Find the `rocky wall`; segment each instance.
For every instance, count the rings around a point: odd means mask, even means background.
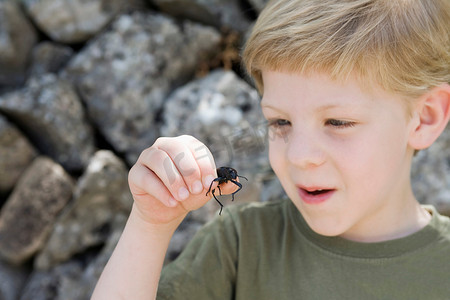
[[[269,201],[284,195],[268,164],[266,129],[259,106],[259,96],[240,69],[239,54],[246,33],[266,1],[262,0],[135,0],[131,1],[117,0],[0,0],[0,300],[89,299],[92,290],[121,233],[132,203],[127,184],[127,173],[141,151],[152,144],[158,136],[194,135],[210,148],[219,166],[233,166],[249,180],[236,198],[236,202]],[[417,154],[413,170],[414,189],[421,202],[435,205],[443,214],[450,214],[450,128],[444,134],[433,147]],[[218,204],[212,201],[189,215],[174,235],[166,260],[175,258],[198,229],[218,213]],[[232,203],[224,199],[225,208]]]

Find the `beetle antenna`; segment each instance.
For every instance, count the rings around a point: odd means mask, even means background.
[[[247,178],[243,176],[237,175],[239,178],[243,178],[248,181],[248,179]]]

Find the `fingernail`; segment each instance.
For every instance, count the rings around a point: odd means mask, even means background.
[[[199,180],[195,181],[192,185],[192,193],[197,194],[198,194],[203,190],[203,186],[201,182]]]
[[[180,200],[184,200],[188,198],[189,196],[189,192],[185,187],[181,187],[178,192],[178,196]]]
[[[206,176],[203,182],[204,182],[204,187],[207,189],[209,189],[210,186],[212,181],[215,179],[212,175],[207,175],[209,176]]]
[[[177,204],[177,202],[174,198],[170,197],[168,201],[170,203],[168,203],[170,207],[175,207]]]

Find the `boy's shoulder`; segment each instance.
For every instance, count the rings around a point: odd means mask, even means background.
[[[421,205],[432,215],[432,219],[428,227],[430,227],[436,231],[440,239],[445,242],[450,243],[450,217],[445,215],[440,214],[436,208],[434,206],[430,205]]]

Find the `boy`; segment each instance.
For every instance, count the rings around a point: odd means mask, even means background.
[[[412,192],[409,173],[414,151],[429,147],[444,130],[450,117],[449,34],[450,6],[446,0],[278,0],[270,2],[258,19],[244,51],[244,61],[263,97],[261,105],[269,126],[275,133],[269,141],[269,162],[290,199],[285,201],[229,207],[222,215],[202,229],[176,261],[162,272],[157,299],[448,299],[450,294],[448,280],[450,245],[450,220],[432,208],[419,205]],[[164,256],[171,236],[188,212],[201,206],[211,198],[204,195],[216,173],[209,159],[196,159],[193,150],[203,145],[193,137],[183,136],[176,138],[161,138],[141,155],[129,173],[129,184],[135,200],[132,212],[122,237],[99,281],[92,299],[152,299],[156,297]],[[181,162],[174,160],[179,173],[173,184],[164,170],[163,161],[183,152],[186,156]],[[221,187],[224,193],[233,192],[233,183]]]

